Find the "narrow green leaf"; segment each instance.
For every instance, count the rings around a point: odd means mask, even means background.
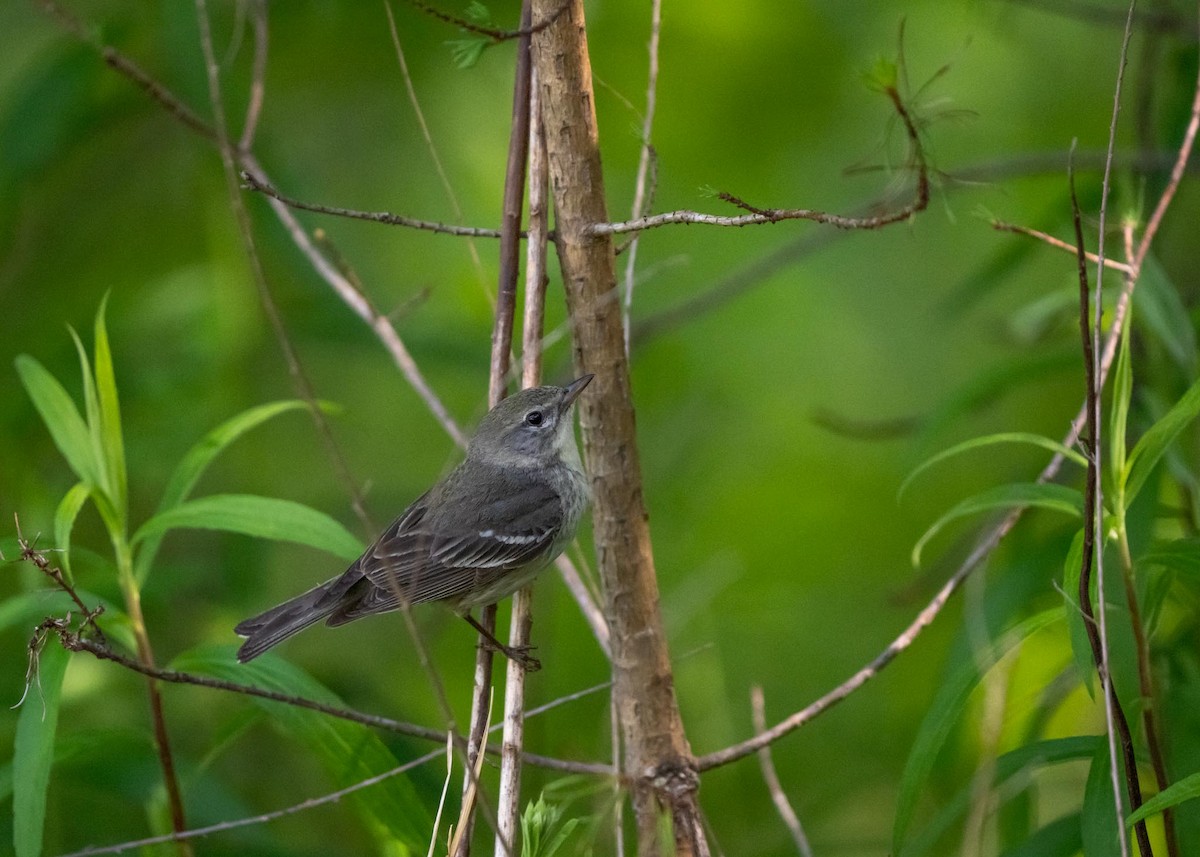
[[[1127,424],[1132,395],[1132,375],[1130,349],[1130,324],[1128,319],[1123,329],[1115,367],[1109,425],[1110,455],[1108,465],[1117,476],[1115,480],[1119,491],[1124,487],[1120,477],[1124,472],[1127,454]]]
[[[93,459],[96,463],[98,485],[111,499],[112,493],[105,451],[102,439],[98,398],[94,377],[90,361],[82,341],[73,327],[67,326],[76,349],[80,364],[80,373],[84,396],[84,414]]]
[[[50,639],[41,651],[37,673],[24,700],[17,722],[13,762],[13,802],[14,844],[16,857],[39,857],[42,853],[47,792],[52,764],[62,685],[70,654],[54,639]]]
[[[54,548],[60,552],[62,572],[69,583],[73,581],[70,563],[70,544],[74,522],[91,492],[87,484],[80,482],[71,488],[60,502],[56,510],[54,522]]]
[[[261,405],[238,414],[211,431],[184,456],[168,481],[157,511],[162,512],[176,506],[186,498],[213,460],[226,448],[244,434],[275,416],[293,410],[305,409],[309,406],[303,400],[288,400]],[[162,539],[162,533],[147,537],[135,561],[135,578],[141,584],[147,578]],[[336,405],[319,401],[318,406],[328,413],[336,410]]]
[[[1117,820],[1110,762],[1109,746],[1106,737],[1099,742],[1092,760],[1084,790],[1081,820],[1083,852],[1086,857],[1119,857],[1122,853],[1119,837],[1124,833]]]
[[[399,766],[399,762],[372,730],[360,724],[334,718],[303,708],[256,698],[248,698],[266,713],[273,723],[318,755],[339,787],[345,787]],[[345,705],[337,696],[302,670],[270,654],[247,664],[236,663],[234,646],[205,646],[180,655],[172,664],[173,669],[240,682],[337,706]],[[402,774],[390,777],[367,789],[353,793],[349,799],[371,823],[380,825],[416,853],[424,853],[432,821],[410,780]]]
[[[127,474],[118,396],[113,359],[106,327],[105,316],[108,299],[107,293],[102,300],[95,319],[94,342],[94,369],[98,400],[98,425],[106,468],[111,499],[122,516],[126,516],[127,500]]]
[[[1001,857],[1075,857],[1082,848],[1081,817],[1078,812],[1060,818],[1043,826],[1024,842],[1002,853]]]
[[[1045,740],[1020,747],[997,758],[994,767],[993,789],[998,791],[1008,782],[1018,776],[1027,776],[1042,767],[1092,757],[1098,736],[1075,736],[1066,738]],[[903,857],[917,857],[930,852],[966,813],[977,798],[975,784],[969,781],[940,810],[933,820],[916,836],[909,841],[903,852]]]
[[[1078,490],[1055,484],[1027,483],[1012,483],[993,488],[962,501],[936,520],[918,540],[912,551],[912,564],[919,567],[921,553],[927,542],[953,520],[986,511],[1033,506],[1066,513],[1078,517],[1082,515],[1083,500],[1082,495]]]
[[[1076,674],[1091,698],[1095,699],[1094,683],[1096,676],[1096,669],[1092,656],[1090,642],[1079,599],[1079,588],[1082,572],[1082,548],[1084,533],[1081,529],[1076,533],[1064,562],[1063,587],[1068,632]]]
[[[291,542],[314,547],[346,560],[356,559],[364,549],[362,543],[339,523],[324,513],[289,500],[251,495],[212,495],[183,503],[156,515],[146,522],[134,535],[131,544],[136,544],[147,537],[176,528],[212,529],[240,533],[260,538]]]
[[[1197,380],[1174,406],[1142,436],[1129,455],[1125,472],[1125,501],[1127,507],[1131,505],[1156,465],[1179,434],[1200,412],[1200,380]]]
[[[98,465],[93,451],[87,426],[65,388],[36,359],[24,354],[16,358],[15,365],[21,381],[48,430],[55,444],[79,479],[87,484],[99,485]]]
[[[1200,772],[1196,772],[1174,783],[1152,798],[1148,800],[1136,811],[1130,814],[1126,820],[1126,827],[1132,827],[1136,822],[1144,820],[1167,809],[1193,799],[1200,798]]]
[[[1085,457],[1077,451],[1066,446],[1050,438],[1032,433],[1018,432],[1007,432],[994,434],[972,439],[958,444],[931,457],[919,465],[905,478],[897,492],[898,499],[902,497],[908,486],[921,474],[933,466],[947,459],[971,450],[998,444],[1011,443],[1030,444],[1059,454],[1085,468],[1087,463]]]
[[[1144,261],[1138,286],[1133,295],[1133,303],[1138,312],[1139,325],[1160,341],[1174,362],[1185,372],[1190,374],[1195,371],[1197,362],[1197,349],[1196,336],[1190,312],[1180,298],[1180,292],[1154,255],[1150,253]]]
[[[974,652],[951,670],[942,682],[937,695],[931,703],[910,751],[900,783],[893,832],[892,852],[907,857],[906,838],[914,816],[919,798],[940,751],[963,710],[972,692],[987,671],[1015,646],[1037,631],[1062,618],[1063,609],[1057,608],[1030,617],[992,640],[988,648]]]
[[[1195,575],[1200,574],[1200,538],[1183,538],[1156,544],[1152,549],[1137,560],[1138,566],[1159,565],[1175,571]]]

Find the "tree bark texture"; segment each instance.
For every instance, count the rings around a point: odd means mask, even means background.
[[[680,717],[662,621],[641,474],[612,243],[608,236],[594,237],[587,232],[591,224],[608,222],[582,0],[574,0],[552,25],[534,35],[533,50],[555,206],[558,253],[571,322],[577,369],[597,376],[579,404],[585,454],[593,492],[594,535],[599,568],[605,591],[605,610],[612,634],[614,690],[624,743],[624,765],[637,821],[639,856],[658,853],[661,813],[670,814],[677,854],[707,855],[697,799],[698,777]],[[533,0],[533,22],[547,21],[558,11],[562,0]]]

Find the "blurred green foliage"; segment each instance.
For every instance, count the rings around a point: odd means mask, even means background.
[[[896,77],[910,99],[937,175],[933,205],[910,223],[877,232],[837,233],[801,221],[732,231],[682,226],[644,233],[638,251],[633,380],[655,553],[682,709],[694,752],[710,752],[751,735],[749,687],[763,685],[769,722],[807,705],[884,649],[970,549],[979,518],[946,520],[914,572],[908,556],[924,532],[957,504],[1031,481],[1050,453],[1032,444],[977,445],[925,471],[896,499],[907,474],[932,455],[989,434],[1061,439],[1082,401],[1073,256],[992,228],[975,213],[1070,236],[1064,152],[1077,138],[1080,194],[1093,234],[1124,8],[1099,1],[1087,18],[1054,5],[929,1],[692,3],[664,8],[653,208],[733,212],[702,189],[725,190],[753,204],[850,212],[882,199],[895,208],[908,201],[903,136],[879,83]],[[12,515],[49,550],[60,504],[77,481],[19,380],[16,355],[29,354],[82,405],[79,358],[65,325],[88,331],[105,296],[115,389],[119,389],[128,522],[150,520],[195,444],[242,413],[298,395],[255,290],[229,208],[218,155],[32,2],[0,3],[0,390],[0,551],[17,556]],[[1080,670],[1081,629],[1068,597],[1076,517],[1035,509],[920,640],[861,691],[772,749],[780,777],[818,854],[1063,854],[1103,848],[1105,719]],[[403,3],[392,7],[406,63],[454,198],[444,188],[413,111],[382,5],[324,2],[273,4],[264,106],[255,152],[281,191],[325,204],[483,226],[498,223],[511,103],[512,46],[491,46],[461,70],[463,33]],[[1119,573],[1125,545],[1148,629],[1168,766],[1177,781],[1200,770],[1197,491],[1195,400],[1200,194],[1185,180],[1142,276],[1112,425],[1148,442],[1105,478],[1131,502],[1111,507],[1122,537],[1106,552],[1116,685],[1138,721],[1136,660]],[[332,432],[379,528],[456,461],[455,448],[369,332],[308,267],[261,197],[247,197],[269,286],[318,396],[337,403]],[[161,692],[192,827],[286,807],[437,747],[391,734],[348,731],[203,688],[166,685]],[[55,700],[53,662],[43,661],[47,710],[59,703],[42,851],[49,855],[161,832],[166,813],[143,680],[113,664],[73,654]],[[405,308],[396,325],[430,382],[464,425],[484,412],[496,245],[301,213],[305,226],[324,229],[383,311]],[[341,571],[341,561],[302,545],[207,530],[170,530],[138,595],[158,661],[221,673],[237,621]],[[1166,178],[1133,162],[1169,163],[1187,120],[1197,69],[1194,6],[1146,3],[1147,15],[1177,15],[1178,27],[1138,29],[1130,62],[1109,225],[1146,217]],[[384,617],[301,635],[280,650],[273,674],[364,711],[440,726],[442,714],[401,621]],[[444,773],[438,763],[412,770],[405,787],[201,840],[198,854],[393,854],[436,810]],[[251,495],[311,506],[368,539],[311,418],[295,413],[236,436],[195,485],[197,496]],[[587,10],[611,217],[627,218],[634,195],[649,19],[646,3],[597,0]],[[203,117],[211,116],[193,4],[78,4],[88,38],[116,47]],[[548,573],[536,589],[534,637],[545,669],[529,678],[531,706],[607,679],[608,667],[562,584]],[[705,773],[700,796],[716,840],[728,854],[793,854],[753,759]],[[32,627],[70,606],[29,563],[0,565],[0,683],[11,705],[22,697]],[[609,759],[608,698],[596,693],[529,720],[530,750],[571,759]],[[22,709],[0,716],[0,779],[0,840],[34,853],[28,803],[12,802],[13,770],[39,749],[30,730],[44,700],[32,685]],[[415,614],[459,723],[466,721],[475,634],[434,607]],[[253,68],[246,4],[210,3],[228,117],[239,134]],[[556,853],[611,853],[611,797],[604,788],[540,813]],[[70,570],[88,602],[125,602],[105,522],[86,506],[71,535]],[[1200,800],[1177,807],[1184,854],[1200,849]],[[523,794],[556,800],[558,775],[527,767]],[[569,376],[570,348],[562,338],[547,350],[547,378]],[[552,261],[548,330],[566,316]],[[496,26],[516,26],[517,2],[486,5]],[[380,819],[389,800],[412,804],[411,816]]]

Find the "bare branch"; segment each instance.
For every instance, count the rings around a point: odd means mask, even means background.
[[[545,29],[556,21],[566,10],[570,4],[570,0],[564,2],[544,19],[532,25],[523,14],[520,28],[515,30],[505,30],[484,26],[444,12],[419,0],[407,0],[410,4],[432,17],[471,33],[487,37],[494,44],[530,36]]]
[[[443,234],[481,238],[501,238],[501,230],[461,226],[417,219],[388,212],[369,212],[304,202],[284,194],[263,181],[260,176],[248,170],[241,173],[241,179],[247,189],[262,193],[292,208],[323,214],[411,228]]]
[[[893,212],[874,216],[846,216],[810,209],[757,208],[731,194],[720,194],[721,198],[751,212],[741,216],[720,216],[688,210],[676,211],[614,223],[595,223],[588,227],[586,234],[593,236],[612,235],[640,231],[672,224],[700,224],[730,227],[740,227],[792,220],[808,220],[845,229],[876,229],[908,219],[928,207],[930,188],[927,162],[920,141],[918,130],[898,91],[893,86],[884,90],[904,125],[910,148],[910,164],[916,168],[917,178],[915,197],[909,204]]]
[[[792,836],[794,842],[801,857],[813,857],[813,851],[801,824],[782,787],[774,766],[769,745],[758,749],[758,756],[763,777],[776,808]],[[755,684],[751,689],[751,698],[752,718],[754,729],[760,733],[766,729],[764,697],[762,687]]]
[[[631,218],[636,220],[644,216],[649,205],[647,190],[648,179],[653,159],[652,132],[656,108],[657,85],[659,70],[659,46],[661,26],[661,0],[652,0],[650,35],[648,47],[649,63],[647,78],[646,106],[641,129],[641,148],[635,183],[635,189]],[[625,270],[623,322],[626,352],[629,353],[631,330],[630,315],[635,284],[635,273],[638,243],[640,232],[635,232],[629,242]]]
[[[1042,231],[998,220],[993,220],[990,225],[997,231],[1005,231],[1030,237],[1041,241],[1053,247],[1072,253],[1076,253],[1076,247],[1070,243],[1057,238]],[[1128,274],[1132,272],[1131,265],[1112,259],[1105,258],[1104,265],[1109,268]],[[1086,259],[1093,263],[1099,263],[1099,255],[1090,252],[1085,254]]]

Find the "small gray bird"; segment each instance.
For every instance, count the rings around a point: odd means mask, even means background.
[[[572,405],[592,378],[588,373],[565,387],[545,386],[523,390],[500,402],[483,418],[461,464],[405,510],[343,574],[236,626],[236,633],[247,638],[236,655],[244,663],[322,619],[330,627],[420,602],[442,601],[487,636],[497,649],[533,670],[540,665],[526,653],[507,649],[479,626],[468,613],[472,608],[493,603],[528,583],[567,546],[589,501],[588,484],[573,434]]]

